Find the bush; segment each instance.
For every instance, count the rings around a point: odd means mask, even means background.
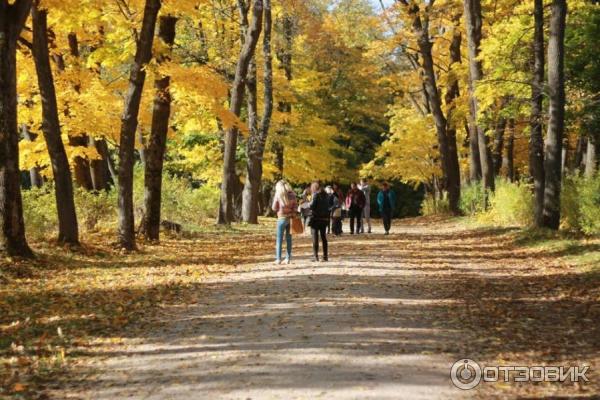
[[[58,231],[58,222],[56,206],[54,186],[51,184],[47,184],[40,188],[34,188],[22,191],[24,220],[26,225],[26,233],[28,237],[32,237],[39,240],[47,238],[56,235]]]
[[[421,214],[425,216],[445,214],[450,214],[448,199],[445,195],[442,199],[436,199],[434,195],[427,194],[424,199],[421,205]]]
[[[99,224],[106,226],[115,225],[117,220],[117,190],[95,192],[91,192],[78,187],[75,191],[75,198],[76,208],[80,229],[84,228],[89,231],[95,230]]]
[[[220,193],[219,188],[208,185],[203,185],[198,188],[193,188],[191,182],[184,178],[174,176],[167,174],[163,174],[163,180],[161,198],[161,219],[167,220],[184,225],[184,229],[192,225],[198,226],[204,224],[208,218],[216,218],[218,210],[219,199]],[[134,197],[134,205],[138,220],[142,217],[141,213],[144,209],[144,179],[143,168],[136,168],[135,174]]]
[[[600,175],[598,174],[592,178],[585,178],[577,176],[571,176],[566,178],[563,183],[563,187],[561,193],[561,214],[563,221],[563,226],[572,229],[578,230],[586,234],[600,234]]]
[[[194,189],[187,179],[170,176],[166,174],[163,178],[162,201],[162,218],[184,225],[184,229],[193,229],[204,224],[208,218],[216,218],[220,193],[217,187],[206,185]],[[49,183],[40,188],[34,188],[22,191],[25,223],[27,236],[37,240],[41,240],[56,236],[58,232],[58,222],[54,186]],[[113,229],[117,224],[117,190],[113,189],[109,191],[91,192],[81,188],[76,188],[74,194],[79,227],[81,232],[92,231],[99,229]],[[143,170],[137,168],[134,189],[134,205],[139,223],[144,204]]]
[[[459,207],[462,213],[466,215],[475,215],[484,212],[485,209],[484,204],[484,190],[482,186],[481,182],[475,182],[463,187],[461,190],[461,196],[460,200]]]
[[[488,211],[480,213],[478,219],[498,225],[505,226],[528,226],[532,224],[533,220],[533,195],[530,185],[523,182],[512,182],[504,180],[496,180],[496,190],[490,195]]]

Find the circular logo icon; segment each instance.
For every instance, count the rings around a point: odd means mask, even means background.
[[[453,384],[458,388],[464,390],[474,389],[480,382],[482,377],[482,369],[478,363],[470,359],[462,359],[457,361],[452,365],[451,372],[451,379]]]

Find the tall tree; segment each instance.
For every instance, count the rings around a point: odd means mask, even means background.
[[[254,0],[252,7],[252,21],[246,33],[244,42],[240,52],[236,68],[234,80],[231,90],[230,101],[230,110],[236,117],[240,115],[244,94],[245,80],[247,76],[250,63],[254,55],[255,50],[262,27],[263,9],[263,0]],[[223,224],[228,224],[232,222],[234,218],[233,204],[235,187],[237,176],[235,167],[238,132],[238,126],[232,126],[226,130],[224,140],[223,167],[220,204],[221,210],[219,217],[218,223]]]
[[[73,161],[73,168],[75,183],[79,186],[89,190],[94,190],[93,183],[91,174],[90,163],[88,159],[80,156],[76,156]],[[68,35],[68,42],[70,55],[75,59],[79,58],[80,56],[78,39],[76,33],[70,32]],[[69,135],[69,145],[76,147],[87,147],[89,144],[89,137],[84,133],[77,135]],[[80,90],[79,85],[74,85],[74,89],[78,94]]]
[[[593,177],[597,170],[597,150],[596,139],[591,134],[588,138],[586,151],[585,162],[585,176],[589,178]]]
[[[78,227],[73,194],[73,186],[71,172],[66,152],[62,140],[54,82],[51,69],[48,45],[47,10],[40,8],[40,0],[35,0],[31,10],[33,30],[33,45],[32,49],[42,105],[42,130],[50,158],[55,185],[55,194],[59,228],[58,240],[62,243],[78,244]]]
[[[276,54],[279,61],[280,65],[284,72],[286,80],[290,83],[293,79],[292,68],[294,33],[294,18],[289,12],[284,14],[280,20],[281,26],[281,32],[283,36],[283,45],[277,49]],[[288,124],[284,123],[281,129],[276,132],[277,139],[273,141],[272,150],[275,157],[275,168],[276,166],[275,180],[279,180],[283,178],[284,172],[284,155],[285,149],[281,139],[286,133],[288,129]],[[279,101],[277,107],[279,112],[289,114],[292,112],[292,104],[288,101]],[[266,210],[270,210],[269,206]]]
[[[504,137],[507,124],[506,117],[500,116],[496,124],[494,135],[494,141],[492,157],[493,159],[494,175],[499,176],[501,170],[503,159],[503,152],[505,143]]]
[[[515,122],[514,118],[509,118],[507,125],[508,136],[507,136],[504,154],[503,157],[503,165],[505,166],[506,176],[507,179],[513,183],[516,178],[514,163],[514,152],[515,130]]]
[[[0,231],[0,250],[5,251],[8,255],[29,257],[33,254],[26,241],[20,185],[19,160],[19,133],[17,119],[17,97],[16,48],[18,39],[31,8],[31,0],[16,0],[12,2],[5,0],[0,0],[0,165],[0,215],[2,227]]]
[[[466,25],[466,33],[468,45],[469,73],[470,111],[470,115],[471,133],[477,135],[477,142],[479,150],[483,185],[486,190],[494,191],[494,175],[492,158],[487,136],[484,128],[478,121],[479,105],[479,101],[476,95],[476,89],[478,82],[482,80],[483,76],[483,69],[481,60],[478,59],[482,37],[482,25],[483,21],[480,0],[464,0],[464,13]]]
[[[135,230],[133,202],[133,178],[135,135],[137,129],[139,109],[146,74],[145,67],[152,57],[152,47],[157,17],[161,4],[161,0],[146,0],[141,31],[137,40],[135,57],[131,66],[128,89],[125,99],[124,109],[121,119],[118,182],[119,242],[122,247],[128,250],[136,249],[135,240]]]
[[[456,134],[456,128],[453,115],[456,107],[455,102],[460,94],[458,77],[454,75],[454,79],[450,80],[448,88],[446,92],[445,101],[447,108],[447,125],[446,129],[448,158],[447,182],[446,182],[448,194],[449,206],[451,212],[456,215],[460,213],[460,209],[459,205],[461,184],[460,179],[460,168],[459,164]],[[461,49],[462,36],[459,24],[460,22],[460,14],[457,14],[454,19],[453,33],[450,48],[450,68],[461,63],[461,56],[460,47]]]
[[[566,0],[552,0],[549,31],[548,54],[548,81],[549,103],[549,116],[548,127],[545,145],[545,158],[544,162],[545,178],[543,223],[545,227],[558,230],[560,222],[561,167],[562,143],[564,131],[565,103],[564,56],[564,42],[567,7]]]
[[[155,94],[151,130],[145,153],[145,178],[144,182],[145,188],[144,197],[145,211],[142,229],[145,236],[148,240],[158,240],[159,236],[161,217],[161,202],[163,166],[171,107],[171,97],[169,89],[170,81],[170,76],[158,76],[154,81]],[[177,18],[170,16],[161,16],[159,20],[159,29],[158,36],[169,49],[174,45]],[[169,59],[169,54],[163,54],[156,58],[159,63]]]
[[[271,45],[272,16],[270,0],[264,0],[264,21],[263,44],[264,70],[263,74],[264,94],[264,107],[263,114],[259,128],[255,122],[249,123],[251,129],[246,148],[247,156],[246,177],[243,195],[242,217],[244,222],[253,223],[258,223],[258,215],[260,188],[262,177],[263,161],[263,157],[273,109],[273,79]],[[249,112],[249,122],[250,116],[251,103],[256,107],[256,95],[248,96]],[[248,87],[249,93],[251,92],[251,87]],[[254,84],[254,91],[256,88],[256,84]]]
[[[434,67],[435,66],[432,53],[432,45],[429,32],[429,9],[433,4],[429,3],[422,14],[418,2],[409,2],[405,0],[399,0],[407,8],[412,20],[412,29],[416,36],[423,70],[423,80],[431,113],[435,124],[445,188],[448,190],[451,209],[454,213],[459,213],[460,179],[456,143],[456,131],[451,129],[451,138],[448,137],[448,122],[442,108],[442,100],[438,89]],[[456,29],[451,46],[451,63],[460,62],[460,49],[461,35]],[[451,87],[447,102],[451,103],[458,94],[458,86]],[[454,155],[450,154],[451,147]],[[450,145],[449,141],[454,141]]]
[[[534,224],[539,227],[543,226],[544,191],[545,185],[544,160],[543,125],[542,109],[544,81],[544,19],[543,0],[534,0],[534,28],[532,68],[531,97],[530,133],[529,144],[529,172],[533,180],[534,188]]]

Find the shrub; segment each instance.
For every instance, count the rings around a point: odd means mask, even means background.
[[[76,208],[80,229],[84,228],[90,231],[95,230],[99,223],[104,226],[108,226],[116,224],[117,218],[117,190],[95,192],[91,192],[79,187],[75,191],[75,198]]]
[[[498,225],[505,226],[529,226],[533,221],[533,196],[530,185],[523,182],[512,182],[504,180],[496,180],[496,190],[490,195],[489,202],[489,209],[485,212],[481,212],[478,219]]]
[[[445,195],[442,199],[436,199],[434,195],[427,194],[424,199],[421,205],[421,214],[425,216],[445,214],[450,214],[448,199]]]
[[[600,175],[596,173],[596,176],[589,178],[574,176],[569,177],[564,180],[561,195],[561,214],[563,221],[563,225],[569,228],[578,230],[590,235],[600,233]]]
[[[218,211],[219,197],[220,195],[219,188],[208,185],[203,185],[198,188],[193,188],[191,183],[188,179],[174,176],[164,173],[163,180],[161,198],[161,218],[184,225],[184,229],[188,228],[192,225],[198,226],[203,224],[207,218],[215,218]],[[135,172],[134,197],[134,205],[138,220],[142,217],[141,213],[144,209],[144,176],[142,168],[136,168]]]
[[[473,215],[484,212],[484,190],[481,182],[475,182],[463,187],[461,190],[461,196],[459,206],[462,213],[466,215]]]
[[[562,181],[561,200],[561,224],[565,229],[581,230],[580,221],[581,221],[579,196],[580,182],[581,178],[574,176],[568,176]]]
[[[36,239],[44,239],[48,237],[56,235],[58,231],[58,222],[55,198],[54,186],[51,184],[47,184],[40,188],[33,188],[22,191],[24,220],[26,225],[26,233],[28,237],[32,237]]]

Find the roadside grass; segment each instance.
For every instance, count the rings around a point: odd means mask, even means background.
[[[194,300],[194,287],[208,274],[226,273],[247,263],[264,261],[272,246],[272,220],[263,219],[258,226],[241,224],[230,227],[209,225],[178,235],[165,232],[160,243],[151,244],[140,241],[138,251],[129,253],[117,250],[112,242],[115,236],[105,229],[82,237],[82,246],[78,248],[60,248],[49,239],[31,242],[36,254],[35,260],[0,259],[0,398],[30,399],[43,398],[44,389],[59,385],[63,376],[78,362],[78,351],[123,338],[136,337],[165,304],[187,304]]]

